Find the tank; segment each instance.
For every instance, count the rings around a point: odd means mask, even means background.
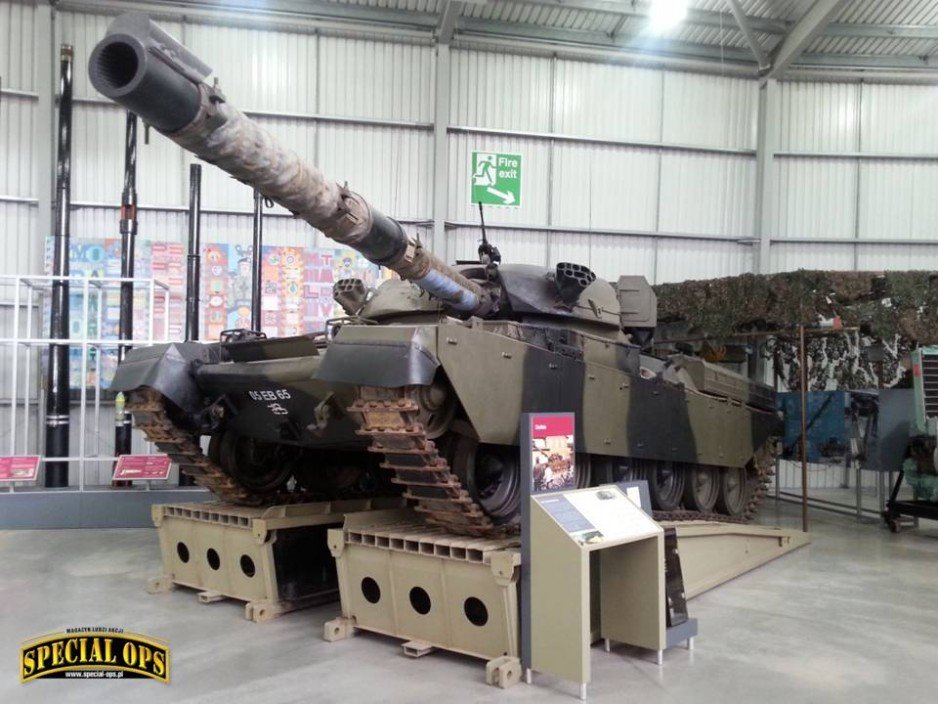
[[[336,282],[333,294],[347,316],[330,322],[323,332],[271,340],[254,331],[231,331],[215,344],[176,343],[132,350],[118,368],[112,388],[125,394],[136,425],[198,483],[231,502],[256,504],[368,494],[398,487],[430,521],[460,534],[486,536],[515,530],[520,510],[519,418],[523,412],[575,412],[577,478],[581,486],[624,479],[647,478],[658,518],[748,521],[760,502],[772,469],[767,447],[778,428],[772,389],[696,358],[677,354],[662,359],[647,353],[656,323],[656,296],[643,277],[625,276],[607,282],[579,263],[562,262],[551,268],[502,262],[498,250],[483,238],[478,260],[446,265],[358,194],[330,180],[227,102],[219,87],[205,82],[212,70],[141,13],[117,17],[90,57],[89,73],[96,90],[135,113],[174,142],[255,189],[336,241],[398,274],[372,291],[355,278]]]

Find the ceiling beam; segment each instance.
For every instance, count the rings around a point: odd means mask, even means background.
[[[938,57],[934,56],[886,55],[825,54],[809,54],[805,53],[799,59],[796,65],[798,69],[807,68],[839,68],[883,70],[887,71],[904,70],[913,71],[938,69]]]
[[[456,27],[457,20],[461,14],[465,3],[457,0],[447,0],[440,15],[440,18],[435,33],[437,40],[440,44],[449,44],[452,40]]]
[[[647,19],[651,3],[646,1],[628,2],[624,0],[487,0],[488,4],[516,4],[598,12],[630,18]],[[732,14],[688,8],[685,21],[694,24],[716,28],[736,26]],[[774,34],[785,34],[790,24],[780,20],[748,16],[749,24],[755,31]]]
[[[770,62],[765,52],[754,33],[747,17],[739,4],[738,0],[727,0],[734,18],[740,29],[755,58],[760,69],[766,69],[770,67]]]
[[[794,63],[811,42],[815,39],[850,0],[815,0],[814,4],[786,35],[773,53],[773,64],[765,78],[779,78],[790,65]]]
[[[918,39],[938,39],[938,26],[932,25],[904,25],[870,24],[834,23],[828,25],[823,32],[824,36],[859,38],[895,38]]]
[[[649,55],[662,55],[701,58],[716,62],[723,60],[729,63],[742,63],[752,67],[752,56],[748,50],[732,48],[629,35],[614,39],[604,32],[561,29],[537,25],[514,23],[463,17],[458,21],[457,36],[495,37],[618,51],[625,51]]]
[[[246,3],[242,0],[169,0],[158,4],[166,12],[174,10],[183,14],[188,10],[203,10],[285,17],[300,17],[311,20],[321,19],[433,30],[438,23],[438,14],[432,13],[326,2],[322,0],[267,0],[262,3]],[[156,6],[154,2],[99,0],[66,0],[57,4],[73,7],[107,7],[111,13],[122,11],[126,6],[143,5]]]

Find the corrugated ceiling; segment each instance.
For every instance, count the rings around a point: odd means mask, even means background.
[[[582,32],[585,40],[592,36],[599,43],[628,43],[630,36],[640,41],[645,30],[645,21],[639,14],[647,9],[648,2],[592,2],[573,0],[544,1],[540,0],[503,0],[484,3],[466,2],[462,8],[460,17],[468,21],[517,24],[517,34],[523,35],[525,28],[531,28],[532,38],[545,39],[544,30]],[[690,15],[687,21],[664,37],[677,43],[667,49],[672,53],[679,53],[696,45],[711,51],[720,47],[748,51],[748,44],[731,15],[729,0],[689,0]],[[852,56],[904,57],[923,57],[938,52],[938,38],[915,38],[890,36],[883,30],[884,36],[841,36],[821,35],[807,47],[806,53]],[[834,20],[834,24],[935,26],[938,31],[938,3],[933,0],[854,0]],[[778,22],[774,32],[772,27],[756,27],[756,36],[764,50],[769,53],[782,41],[784,29],[791,27],[807,13],[816,0],[739,0],[744,13],[755,20],[773,20]],[[423,16],[442,13],[446,5],[445,0],[327,0],[332,3],[417,13]],[[622,14],[615,11],[617,4],[633,14]],[[476,35],[486,32],[477,25],[472,28]]]

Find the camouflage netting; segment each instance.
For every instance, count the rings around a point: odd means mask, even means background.
[[[748,275],[657,286],[659,327],[682,330],[682,335],[703,337],[727,342],[746,332],[780,332],[765,343],[762,353],[770,357],[777,354],[790,389],[798,388],[797,340],[791,333],[798,325],[815,326],[822,320],[840,317],[845,327],[860,329],[837,335],[811,336],[808,341],[810,388],[864,388],[893,385],[902,377],[901,359],[914,346],[938,343],[938,274],[927,271],[887,272],[801,271],[769,275]],[[871,343],[878,343],[883,359],[873,362],[862,351]]]

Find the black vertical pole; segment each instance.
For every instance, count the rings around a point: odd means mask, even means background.
[[[72,118],[72,69],[73,51],[71,46],[62,44],[60,54],[59,119],[58,131],[53,276],[66,277],[69,273],[71,128]],[[69,346],[65,344],[50,344],[48,361],[45,448],[45,457],[67,457],[69,453],[69,415],[70,405]],[[69,286],[66,280],[54,280],[52,284],[50,326],[50,338],[62,340],[69,338]],[[45,463],[45,487],[65,487],[68,483],[69,461],[54,461]]]
[[[185,330],[185,339],[191,341],[197,341],[199,337],[199,297],[200,275],[200,229],[201,207],[201,164],[190,164],[190,171],[188,229],[187,284]]]
[[[124,183],[121,200],[121,210],[119,228],[121,236],[121,279],[130,279],[134,277],[135,243],[138,228],[137,217],[136,167],[137,155],[137,116],[129,111],[126,116],[124,174]],[[134,287],[131,281],[122,281],[120,287],[119,316],[119,340],[133,340]],[[119,393],[116,403],[115,456],[131,453],[132,429],[131,415],[124,410],[124,395]],[[123,362],[130,345],[119,345],[118,350],[118,363]],[[116,481],[115,486],[130,486],[132,482]]]
[[[190,341],[199,341],[200,272],[201,264],[200,244],[201,226],[201,164],[190,164],[189,179],[188,241],[186,306],[185,319],[185,340]],[[180,471],[178,481],[179,486],[195,486],[194,478]],[[194,434],[193,441],[198,445],[201,439],[199,434]]]
[[[262,272],[263,220],[264,197],[260,192],[255,190],[254,197],[253,238],[252,263],[251,323],[251,329],[255,331],[261,331],[262,327],[261,319],[262,307]]]

